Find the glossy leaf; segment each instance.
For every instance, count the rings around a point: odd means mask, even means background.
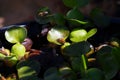
[[[111,79],[116,75],[119,69],[119,68],[118,64],[116,60],[112,54],[112,47],[106,46],[104,47],[102,47],[97,53],[97,60],[99,65],[102,65],[99,67],[101,67],[105,75],[106,79],[110,80]]]
[[[20,59],[24,56],[26,51],[25,47],[21,44],[20,43],[16,43],[16,44],[12,46],[11,51],[12,55],[14,55],[18,58],[16,59]]]
[[[10,27],[5,33],[5,37],[8,42],[13,43],[23,42],[27,35],[27,31],[25,27],[20,27],[23,25],[19,26],[16,26],[18,25],[14,26],[14,25]]]
[[[39,80],[38,76],[37,78],[38,73],[40,70],[40,66],[38,62],[37,61],[33,61],[27,60],[29,61],[23,61],[19,63],[18,64],[17,66],[18,76],[20,80],[30,80],[28,79],[32,80],[31,79]]]
[[[78,29],[71,31],[70,36],[70,40],[73,42],[77,42],[86,41],[86,39],[87,31],[84,29]]]
[[[94,28],[92,29],[87,33],[86,38],[87,39],[96,34],[97,30],[98,29]]]
[[[69,56],[76,56],[77,57],[83,55],[81,54],[86,54],[87,53],[91,50],[90,45],[90,43],[88,42],[83,41],[85,42],[80,42],[72,44],[71,45],[64,48],[63,50],[63,54]]]
[[[74,8],[69,11],[68,12],[66,15],[68,19],[72,19],[83,20],[84,18],[83,14],[76,8]]]
[[[69,29],[68,31],[67,27],[61,26],[57,26],[53,27],[48,33],[47,36],[47,40],[52,43],[59,45],[63,44],[69,35]]]
[[[105,80],[105,77],[103,73],[100,69],[95,68],[91,68],[87,70],[86,73],[86,78],[92,80]]]

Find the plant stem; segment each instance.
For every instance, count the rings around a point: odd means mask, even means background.
[[[87,65],[86,61],[85,56],[86,55],[82,54],[82,58],[84,69],[87,70]]]

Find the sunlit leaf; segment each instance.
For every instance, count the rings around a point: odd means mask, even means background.
[[[18,25],[14,26],[14,25],[9,28],[8,29],[5,33],[5,36],[6,40],[10,42],[11,43],[15,43],[24,41],[24,39],[25,39],[27,35],[27,31],[25,27],[17,26]]]
[[[96,34],[97,30],[98,29],[94,28],[89,31],[88,32],[86,36],[86,40],[87,39]]]
[[[90,43],[88,42],[83,41],[85,42],[80,42],[72,44],[71,45],[64,48],[63,50],[63,54],[69,56],[76,56],[77,57],[83,55],[81,54],[86,54],[87,53],[91,50],[90,45]]]
[[[87,70],[86,73],[86,78],[92,80],[105,80],[105,77],[103,73],[100,69],[96,68],[91,68]]]
[[[70,36],[70,40],[73,42],[77,42],[86,41],[86,39],[87,31],[84,29],[76,29],[72,31],[71,30]]]
[[[116,75],[119,69],[119,68],[118,64],[116,60],[112,54],[112,47],[106,46],[104,47],[102,47],[97,53],[97,60],[99,65],[102,65],[99,67],[101,67],[105,75],[106,79],[110,80],[111,79]]]
[[[11,51],[12,55],[14,55],[18,58],[16,59],[20,59],[24,56],[26,51],[25,47],[21,44],[20,43],[16,43],[16,44],[12,46]]]
[[[49,42],[60,45],[63,44],[69,35],[69,29],[68,31],[67,27],[61,26],[56,26],[54,27],[48,32],[47,39]]]

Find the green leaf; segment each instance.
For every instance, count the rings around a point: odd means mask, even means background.
[[[112,54],[115,58],[119,65],[119,69],[120,67],[120,47],[114,47],[112,50]]]
[[[65,67],[67,66],[60,68],[59,67],[59,71],[61,75],[62,79],[69,80],[77,80],[77,77],[73,70],[69,67]]]
[[[32,61],[28,60],[27,61],[23,61],[19,63],[18,64],[17,66],[18,76],[20,80],[31,80],[32,79],[39,80],[39,78],[37,76],[40,70],[40,66],[38,62],[36,61],[30,60]]]
[[[86,38],[87,39],[96,34],[97,30],[98,29],[94,28],[92,29],[87,33]]]
[[[88,23],[89,22],[82,21],[75,19],[69,19],[69,21],[75,22],[77,24],[83,24],[84,25]]]
[[[70,40],[73,42],[77,42],[86,41],[86,39],[87,31],[84,29],[76,29],[72,31],[71,30],[70,36]]]
[[[13,26],[15,25],[11,26],[8,30],[5,31],[5,37],[8,42],[13,43],[23,42],[27,35],[27,31],[25,27],[17,26]]]
[[[97,60],[99,65],[102,65],[99,67],[101,67],[104,73],[107,80],[109,80],[113,78],[117,73],[119,69],[118,63],[117,62],[112,53],[112,47],[108,46],[104,46],[106,47],[102,47],[97,53]]]
[[[73,62],[71,64],[74,71],[79,72],[80,72],[82,78],[84,76],[87,69],[87,65],[86,67],[87,63],[87,58],[85,58],[87,57],[83,58],[84,55],[80,56],[82,57],[77,57],[73,58],[71,62]]]
[[[68,67],[63,67],[59,69],[58,69],[54,67],[50,68],[45,72],[44,77],[45,80],[64,80],[62,79],[69,80],[76,80],[76,76],[74,72]]]
[[[67,27],[63,26],[57,26],[53,27],[48,33],[47,36],[47,40],[52,43],[59,45],[63,44],[69,35],[69,29],[68,31]]]
[[[84,76],[88,79],[93,80],[105,80],[105,77],[103,73],[100,69],[96,68],[91,68],[86,71],[86,76]]]
[[[98,29],[94,28],[92,29],[87,33],[88,32],[84,29],[76,29],[72,31],[71,30],[70,36],[70,40],[73,42],[78,42],[85,41],[92,36],[98,31],[96,30]]]
[[[43,7],[41,8],[37,11],[37,13],[35,19],[39,24],[44,24],[48,23],[52,20],[53,16],[52,16],[48,7]]]
[[[63,54],[65,55],[75,57],[73,56],[77,57],[83,55],[81,54],[86,54],[87,53],[91,50],[90,45],[90,43],[88,42],[83,41],[83,42],[74,43],[69,46],[65,47],[63,50]]]
[[[57,68],[53,67],[49,68],[49,69],[45,71],[44,75],[44,79],[47,80],[62,80],[62,77],[61,79],[60,74]]]
[[[83,20],[84,18],[83,14],[76,8],[74,8],[69,11],[68,12],[66,15],[68,19],[72,19]]]
[[[63,15],[59,13],[57,13],[53,15],[54,17],[54,22],[58,25],[65,25],[65,20]]]
[[[77,0],[63,0],[64,5],[68,7],[72,8],[76,6],[77,6]]]
[[[20,59],[24,56],[26,51],[25,47],[21,44],[20,43],[16,43],[16,44],[12,46],[11,51],[12,55],[14,55],[18,58],[16,59]]]
[[[96,8],[92,10],[90,14],[91,18],[98,27],[107,27],[110,23],[110,21],[109,17],[104,14],[100,9]]]
[[[6,56],[4,59],[4,60],[8,66],[12,67],[13,66],[17,64],[18,60],[15,56]]]
[[[0,53],[0,60],[3,60],[6,56],[4,54]]]

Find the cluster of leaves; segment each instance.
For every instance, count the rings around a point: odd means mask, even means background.
[[[38,75],[40,71],[40,63],[35,60],[27,59],[24,58],[27,53],[26,50],[25,46],[22,44],[27,36],[27,31],[25,27],[23,26],[14,26],[14,25],[8,28],[5,33],[5,37],[8,42],[13,43],[13,45],[10,50],[3,48],[1,48],[0,57],[0,59],[6,63],[7,63],[7,65],[11,67],[15,66],[17,71],[17,77],[15,78],[10,78],[6,80],[110,80],[114,78],[116,76],[120,69],[120,58],[119,60],[120,54],[120,47],[118,42],[113,40],[110,44],[112,45],[105,44],[107,45],[102,45],[96,49],[95,50],[95,46],[88,41],[92,36],[96,34],[97,30],[97,28],[95,28],[94,24],[98,26],[106,26],[109,24],[109,20],[107,16],[106,16],[98,9],[93,9],[90,14],[90,20],[85,18],[83,14],[80,12],[79,8],[84,6],[88,4],[90,0],[63,0],[63,3],[68,7],[72,8],[72,9],[68,11],[66,15],[60,14],[61,13],[51,14],[49,9],[46,7],[40,9],[37,13],[35,18],[38,23],[43,25],[48,24],[51,26],[48,31],[46,35],[47,40],[51,43],[55,45],[51,47],[56,50],[56,46],[60,46],[60,51],[61,49],[60,55],[62,55],[65,60],[63,65],[61,66],[63,67],[52,67],[48,68],[44,73],[43,71],[43,78],[45,79],[39,79]],[[92,63],[96,63],[93,66]],[[2,78],[2,75],[0,75],[0,78]],[[91,55],[95,55],[93,56],[91,58]]]
[[[36,17],[36,21],[41,24],[51,23],[49,24],[53,26],[52,27],[48,32],[47,36],[47,40],[51,43],[58,45],[61,45],[61,53],[67,60],[66,64],[68,64],[61,68],[62,67],[58,68],[53,67],[47,70],[44,74],[44,79],[47,80],[91,80],[110,80],[114,78],[119,71],[120,67],[119,65],[120,61],[118,57],[120,52],[120,47],[118,42],[115,42],[114,46],[108,45],[107,44],[99,47],[100,48],[96,50],[94,46],[89,41],[88,43],[88,39],[94,35],[97,31],[97,28],[94,28],[94,24],[95,25],[99,27],[103,27],[108,26],[110,22],[109,18],[102,13],[101,10],[100,10],[96,8],[91,11],[90,16],[90,21],[89,19],[85,19],[84,15],[80,12],[79,8],[84,6],[88,4],[89,2],[89,0],[63,0],[64,4],[68,7],[72,8],[72,9],[68,11],[66,15],[63,15],[59,13],[55,14],[51,14],[48,8],[43,8],[39,10]],[[98,66],[94,66],[93,64],[92,68],[89,64],[91,64],[92,61],[95,61]],[[91,58],[90,55],[95,55],[95,57]]]
[[[38,72],[39,74],[40,69],[40,65],[37,61],[25,59],[24,56],[27,54],[25,46],[22,44],[27,36],[27,28],[26,30],[25,26],[21,25],[13,25],[9,27],[5,32],[5,37],[8,42],[13,43],[13,47],[12,45],[11,50],[7,49],[3,47],[1,48],[0,55],[0,60],[5,62],[5,64],[9,67],[14,67],[14,65],[17,70],[17,74],[19,74],[15,77],[9,76],[8,78],[4,79],[3,78],[3,76],[0,77],[0,80],[16,80],[20,79],[18,80],[27,80],[31,79],[38,80],[40,79],[37,77]],[[17,77],[18,76],[18,79]]]

